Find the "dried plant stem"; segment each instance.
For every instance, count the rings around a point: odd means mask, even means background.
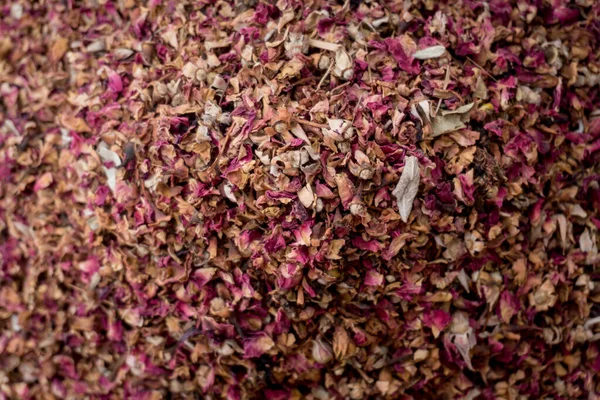
[[[325,124],[322,124],[309,121],[301,119],[296,118],[292,118],[292,121],[296,122],[300,124],[309,126],[317,128],[329,128],[329,126]]]
[[[340,48],[340,45],[316,39],[309,39],[309,42],[310,46],[321,49],[335,52],[336,51]]]
[[[320,80],[317,86],[316,90],[319,90],[321,86],[327,77],[330,73],[333,68],[333,67],[335,63],[332,59],[328,68],[323,76]]]

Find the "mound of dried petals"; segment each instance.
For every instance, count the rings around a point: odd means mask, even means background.
[[[450,5],[433,0],[361,1],[284,0],[192,1],[34,1],[14,0],[0,5],[0,399],[451,399],[599,399],[600,387],[600,2],[592,0],[461,0]]]

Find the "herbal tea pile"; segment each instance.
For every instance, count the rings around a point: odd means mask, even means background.
[[[0,8],[0,399],[316,399],[600,399],[600,2],[591,0],[388,1],[263,0],[211,1],[139,0],[12,1]]]

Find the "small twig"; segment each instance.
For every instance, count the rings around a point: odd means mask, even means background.
[[[369,76],[369,82],[371,85],[373,81],[371,68],[370,65],[368,57],[368,51],[366,45],[365,47],[365,51],[366,53],[365,58],[367,63]]]
[[[388,360],[385,364],[385,366],[388,366],[403,362],[411,359],[414,356],[411,354],[409,355],[405,355],[393,358]]]
[[[86,295],[88,295],[88,292],[84,289],[67,282],[63,282],[64,285],[72,289],[74,289],[81,292],[82,293]]]
[[[292,121],[296,122],[300,124],[309,126],[317,128],[329,128],[329,126],[325,124],[322,124],[309,121],[296,118],[292,118]]]
[[[492,75],[488,72],[482,67],[473,60],[470,57],[466,56],[467,60],[468,60],[478,67],[478,68],[491,78],[493,80],[496,82],[498,82],[498,80]]]
[[[361,23],[362,24],[366,26],[370,29],[375,33],[377,33],[377,29],[370,23],[364,20],[362,20]]]
[[[373,378],[369,377],[362,369],[360,365],[353,359],[350,359],[346,362],[355,369],[368,384],[372,384],[374,382]]]
[[[449,83],[450,73],[450,66],[448,63],[446,66],[446,71],[445,78],[443,86],[443,90],[446,90]],[[442,100],[441,97],[438,101],[438,103],[435,112],[436,117],[441,105]]]
[[[70,288],[78,291],[86,296],[86,297],[92,294],[85,289],[84,289],[67,282],[62,282],[64,285]],[[106,305],[111,307],[115,307],[115,304],[107,300],[102,300],[102,303]]]
[[[115,379],[119,371],[125,362],[126,358],[126,355],[122,355],[117,361],[109,372],[110,379],[111,381]]]
[[[356,105],[354,109],[353,116],[351,123],[351,126],[353,126],[356,116],[356,111],[357,109],[360,105],[362,101],[363,97],[363,95],[361,95],[361,96],[358,100]]]
[[[349,85],[352,82],[348,81],[334,88],[327,93],[330,94],[337,90]]]
[[[323,76],[320,80],[317,86],[316,90],[319,90],[324,81],[330,73],[332,70],[335,63],[334,59],[333,61],[332,59],[328,68]]]
[[[503,325],[502,328],[503,331],[514,332],[527,331],[531,330],[538,331],[542,331],[543,329],[539,327],[535,326],[521,326],[510,324],[508,325]]]
[[[316,39],[309,39],[309,45],[313,47],[318,48],[323,50],[336,51],[340,48],[340,45],[338,44],[328,42]]]
[[[291,84],[290,87],[292,88],[302,84],[316,80],[316,77],[312,76],[308,76],[310,77],[303,78]]]
[[[241,327],[237,321],[237,318],[234,314],[234,316],[231,320],[231,322],[234,326],[238,334],[242,339],[246,338],[246,336],[243,331]]]

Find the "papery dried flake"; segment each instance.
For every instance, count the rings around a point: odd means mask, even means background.
[[[417,194],[420,180],[420,171],[418,158],[413,156],[409,156],[405,158],[404,169],[398,182],[392,193],[396,198],[399,212],[402,219],[406,224],[413,206],[413,202]]]

